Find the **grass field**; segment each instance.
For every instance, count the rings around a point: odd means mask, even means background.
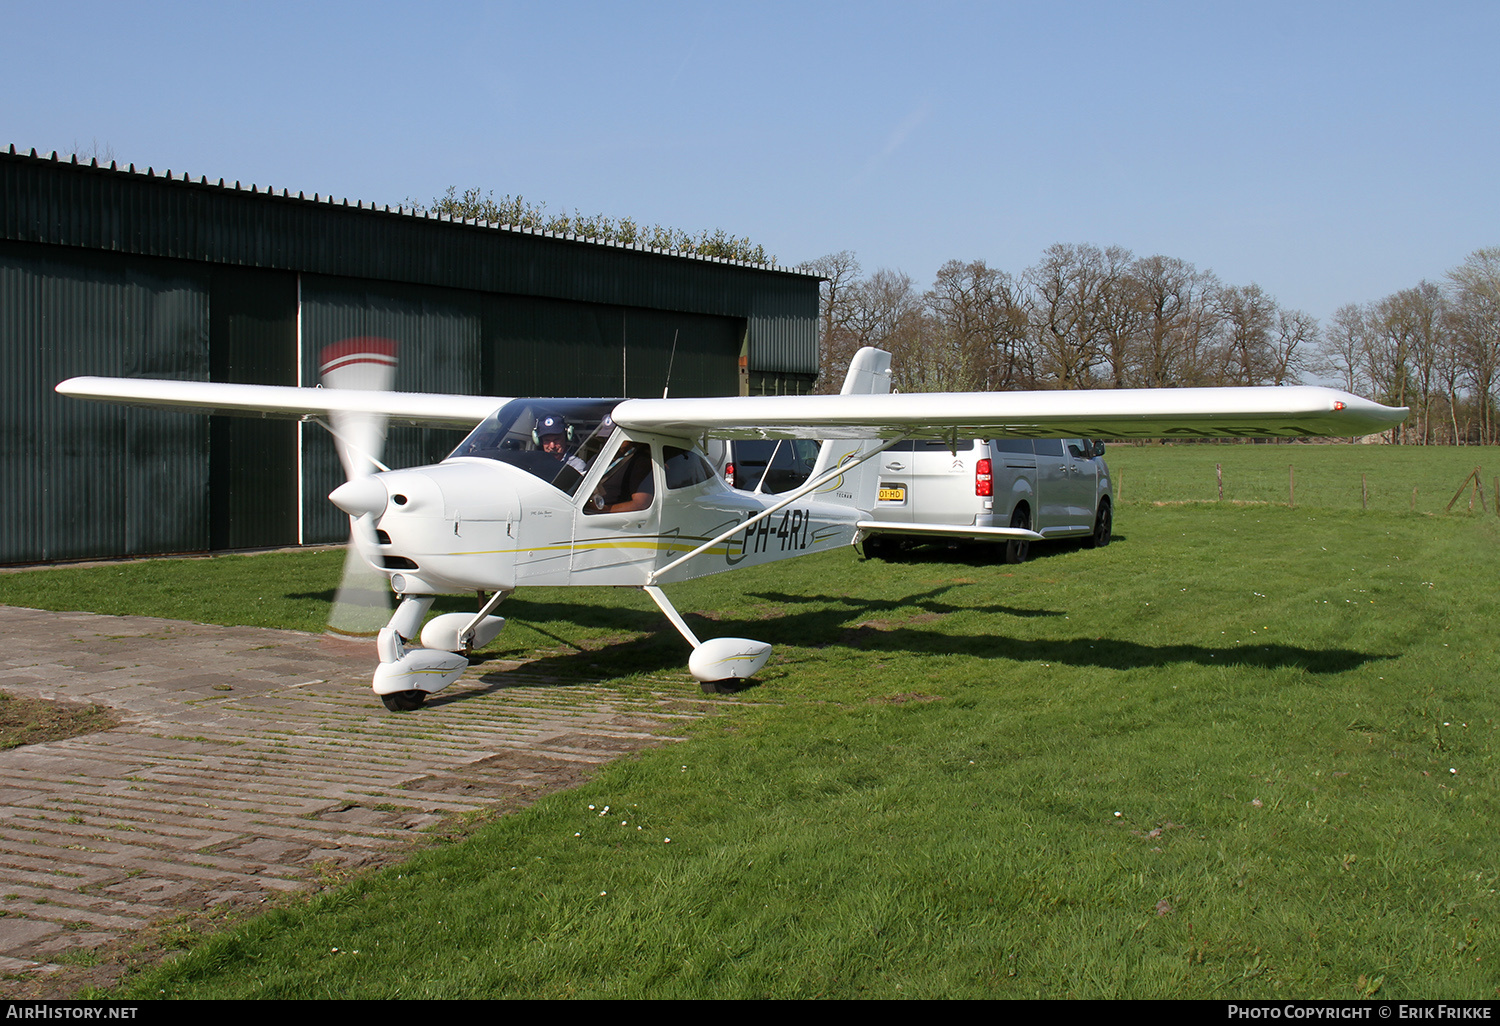
[[[1211,501],[1219,499],[1216,465],[1222,466],[1224,501],[1288,503],[1291,482],[1296,506],[1362,509],[1362,488],[1366,489],[1369,510],[1442,512],[1474,468],[1481,468],[1485,508],[1494,514],[1495,478],[1500,476],[1500,447],[1485,447],[1281,444],[1275,445],[1203,444],[1171,446],[1110,445],[1105,456],[1121,483],[1124,502]],[[1467,510],[1471,492],[1466,488],[1454,511]],[[1474,499],[1474,510],[1481,510],[1479,499]]]
[[[687,741],[609,766],[590,782],[341,889],[279,909],[204,943],[110,996],[261,997],[1467,997],[1500,997],[1497,723],[1497,518],[1492,513],[1410,514],[1410,481],[1450,482],[1439,509],[1473,465],[1500,467],[1494,450],[1420,450],[1242,446],[1110,449],[1125,486],[1116,544],[1102,550],[1037,545],[1033,562],[1013,568],[986,561],[985,550],[934,550],[893,565],[836,553],[670,587],[700,635],[742,635],[777,644],[758,687],[721,702],[722,714],[694,724]],[[0,575],[0,602],[314,627],[338,569],[329,554],[280,554],[239,560],[182,560]],[[642,672],[696,694],[682,645],[643,596],[626,590],[535,590],[511,598],[497,651],[539,653],[546,668],[632,687]],[[1153,493],[1208,466],[1207,484],[1159,501],[1210,499],[1213,464],[1245,468],[1225,453],[1275,471],[1298,465],[1298,505],[1152,505]],[[1353,500],[1332,508],[1302,501],[1302,461],[1310,477],[1357,467]],[[1357,472],[1371,476],[1372,510],[1360,511]]]

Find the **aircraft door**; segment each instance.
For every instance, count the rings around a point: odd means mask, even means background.
[[[762,509],[762,502],[726,488],[701,453],[684,447],[665,445],[661,448],[662,461],[660,467],[664,488],[661,501],[660,540],[656,561],[656,568],[665,566]],[[727,551],[734,551],[737,541],[731,538],[722,549],[703,553],[673,572],[666,580],[682,580],[709,572],[711,568],[723,568]]]
[[[642,585],[655,565],[659,538],[661,480],[658,447],[645,442],[613,437],[576,494],[570,584]]]

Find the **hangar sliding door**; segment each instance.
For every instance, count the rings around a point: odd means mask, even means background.
[[[209,528],[211,547],[216,550],[296,545],[298,541],[297,424],[289,420],[234,417],[209,418],[210,453]],[[281,385],[297,385],[297,277],[291,273],[242,268],[214,267],[211,280],[211,380],[218,382]]]

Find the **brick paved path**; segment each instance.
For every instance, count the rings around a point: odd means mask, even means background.
[[[208,626],[166,620],[0,607],[0,688],[14,695],[91,701],[115,710],[122,723],[106,732],[0,752],[0,974],[46,971],[63,952],[98,946],[182,911],[264,899],[267,893],[310,888],[326,873],[392,858],[410,847],[414,833],[452,814],[500,804],[518,805],[580,780],[593,766],[657,741],[683,717],[701,712],[689,693],[625,695],[586,683],[558,686],[513,663],[480,665],[417,713],[388,713],[367,687],[374,660],[368,642],[357,646],[294,632]]]

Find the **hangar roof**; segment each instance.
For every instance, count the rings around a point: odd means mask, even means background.
[[[325,196],[165,171],[110,165],[18,152],[14,145],[0,155],[0,239],[78,247],[169,258],[426,284],[465,289],[747,318],[751,366],[768,371],[817,373],[818,277],[804,271],[493,224]]]

